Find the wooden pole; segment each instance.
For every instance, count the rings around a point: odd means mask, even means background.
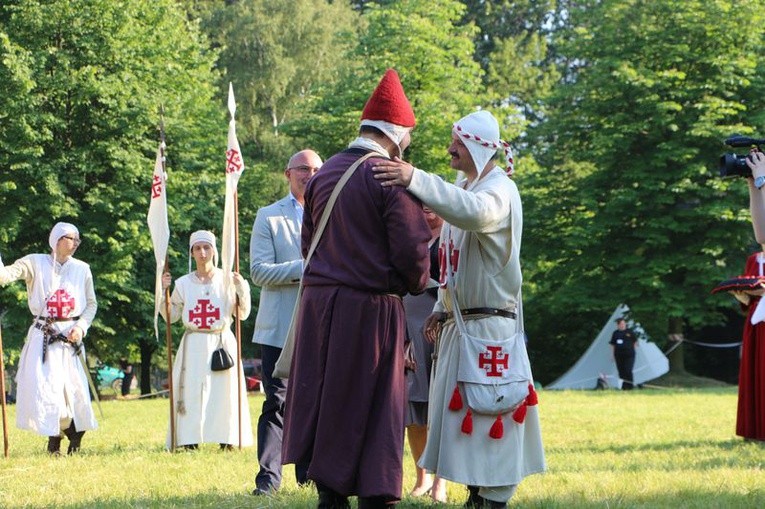
[[[176,445],[175,412],[173,374],[173,359],[172,336],[171,323],[170,288],[165,288],[165,302],[166,328],[166,347],[168,362],[168,387],[170,411],[170,424],[171,452],[175,451]],[[168,258],[166,256],[164,271],[168,273],[169,267]]]
[[[168,367],[168,387],[170,411],[170,448],[171,452],[175,451],[177,441],[175,426],[176,421],[175,416],[175,404],[173,378],[173,355],[172,340],[171,317],[171,298],[170,289],[169,287],[165,289],[166,342],[166,348]],[[161,142],[160,149],[161,161],[163,173],[166,173],[165,148],[164,115],[164,109],[162,104],[160,107],[160,134]],[[169,272],[169,257],[166,253],[163,273]],[[165,186],[165,193],[167,191]]]
[[[235,302],[235,330],[237,345],[237,393],[238,437],[238,448],[242,450],[242,427],[241,423],[242,417],[242,407],[241,403],[242,393],[242,377],[243,369],[241,339],[241,322],[239,312],[239,299],[237,295]],[[235,249],[235,272],[239,273],[240,269],[239,248],[238,215],[238,193],[234,190],[234,227]]]
[[[5,390],[5,382],[4,359],[3,354],[2,331],[1,316],[0,319],[0,390],[2,406],[3,439],[4,447],[4,457],[9,458],[9,446],[8,429]]]

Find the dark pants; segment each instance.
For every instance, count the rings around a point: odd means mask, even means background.
[[[261,345],[262,367],[262,382],[266,397],[258,422],[257,431],[257,452],[260,469],[256,477],[256,488],[265,491],[274,491],[279,489],[281,481],[282,461],[282,443],[285,400],[287,389],[286,381],[272,376],[276,362],[283,349],[271,346]],[[299,485],[307,483],[307,465],[299,464],[295,466],[296,479]]]
[[[133,377],[133,372],[128,373],[126,372],[122,380],[121,389],[121,393],[123,397],[129,395]]]
[[[635,361],[635,355],[634,351],[621,351],[617,350],[615,353],[615,359],[619,376],[622,380],[622,390],[633,390],[633,369]]]

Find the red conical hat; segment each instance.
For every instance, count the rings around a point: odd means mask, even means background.
[[[416,123],[414,112],[406,96],[397,73],[394,69],[388,69],[367,102],[362,113],[361,120],[380,120],[404,127],[414,127]]]

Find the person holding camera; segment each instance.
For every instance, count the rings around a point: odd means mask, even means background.
[[[765,441],[765,321],[759,308],[765,304],[762,300],[763,289],[746,292],[732,292],[735,298],[740,301],[747,314],[743,332],[739,377],[736,434],[746,439]],[[745,160],[753,175],[748,180],[750,199],[750,211],[756,240],[765,248],[765,155],[759,149],[753,149]],[[765,252],[751,254],[746,264],[745,274],[758,277],[765,277]]]
[[[751,178],[747,179],[749,188],[750,200],[750,212],[756,239],[759,244],[765,243],[765,154],[758,149],[752,149],[749,155],[746,159],[746,164],[751,170]]]

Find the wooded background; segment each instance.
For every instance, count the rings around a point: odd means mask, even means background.
[[[77,224],[84,240],[76,255],[92,266],[100,309],[86,341],[91,354],[111,363],[124,356],[143,365],[143,392],[149,392],[149,365],[166,366],[163,349],[153,338],[154,260],[146,221],[161,105],[165,108],[172,273],[177,277],[187,272],[188,233],[204,227],[220,234],[223,213],[228,83],[233,83],[237,101],[237,128],[246,168],[239,185],[241,271],[247,275],[249,235],[256,211],[287,193],[284,167],[291,153],[310,146],[326,159],[353,139],[364,103],[386,68],[396,67],[419,121],[406,157],[416,166],[454,179],[446,152],[452,122],[480,107],[500,118],[502,135],[516,150],[516,181],[524,203],[524,308],[531,357],[537,379],[546,384],[567,369],[591,341],[617,304],[626,302],[652,339],[666,350],[670,333],[713,342],[735,341],[740,335],[741,314],[731,297],[709,294],[716,282],[741,273],[748,254],[757,249],[749,219],[746,182],[718,177],[717,164],[730,134],[763,136],[765,2],[761,0],[520,0],[516,1],[448,0],[333,1],[321,0],[2,0],[0,14],[0,252],[6,265],[31,252],[46,252],[49,228],[60,219]],[[30,319],[23,283],[0,290],[0,307],[9,311],[2,325],[7,364],[16,363]],[[671,357],[673,367],[736,382],[737,351],[680,347]],[[250,341],[255,313],[242,325],[245,355],[258,355]]]

